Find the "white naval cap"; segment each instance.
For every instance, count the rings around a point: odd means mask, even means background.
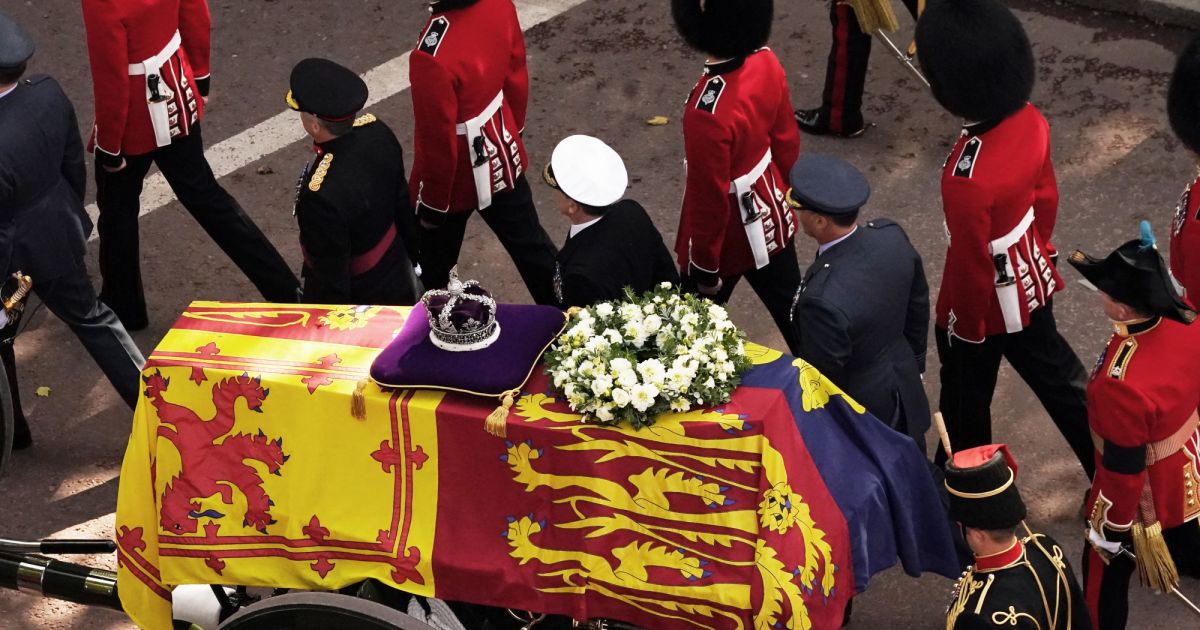
[[[622,159],[612,148],[597,138],[584,135],[572,135],[560,141],[553,151],[551,159],[543,174],[547,183],[578,203],[594,207],[605,207],[621,199],[628,185],[628,175]]]

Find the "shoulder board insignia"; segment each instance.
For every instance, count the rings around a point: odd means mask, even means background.
[[[714,113],[726,84],[724,78],[717,76],[708,80],[705,84],[701,94],[697,100],[696,109],[709,112]]]
[[[450,25],[450,21],[444,16],[439,16],[432,19],[419,44],[417,50],[435,56],[441,44]]]
[[[358,117],[354,120],[353,125],[355,127],[360,127],[376,122],[377,120],[376,115],[368,113]]]
[[[883,218],[875,219],[867,223],[867,226],[874,229],[879,229],[896,226],[898,225],[895,222],[889,219]]]
[[[48,75],[42,74],[38,74],[24,79],[23,82],[27,85],[35,85],[44,82],[51,77]]]
[[[982,140],[976,136],[966,142],[955,166],[953,175],[957,177],[962,177],[971,178],[975,167],[980,149],[982,145]]]
[[[315,192],[319,191],[326,177],[331,164],[333,160],[333,153],[326,153],[314,171],[308,185],[310,191]]]
[[[1123,380],[1127,374],[1127,367],[1136,349],[1138,344],[1136,339],[1131,337],[1126,339],[1118,348],[1108,369],[1108,375],[1114,379]]]

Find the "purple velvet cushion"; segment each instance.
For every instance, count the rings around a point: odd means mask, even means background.
[[[379,386],[402,388],[425,388],[458,390],[485,396],[499,396],[509,390],[521,388],[545,351],[563,329],[566,319],[563,312],[552,306],[498,304],[496,316],[500,327],[499,339],[485,349],[465,352],[451,352],[437,348],[429,339],[429,324],[424,305],[419,302],[412,310],[400,333],[375,359],[370,370],[370,376]]]

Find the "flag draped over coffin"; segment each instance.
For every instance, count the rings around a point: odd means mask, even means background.
[[[350,416],[350,397],[375,356],[402,326],[408,308],[196,303],[187,310],[150,357],[122,473],[117,512],[120,593],[127,612],[143,628],[170,628],[170,586],[203,582],[331,590],[371,577],[416,594],[589,618],[616,618],[654,628],[837,628],[855,580],[848,525],[796,426],[830,417],[826,409],[796,406],[797,373],[779,353],[754,346],[762,382],[739,390],[725,407],[663,416],[653,428],[640,431],[585,425],[558,400],[541,374],[532,379],[509,414],[508,440],[488,435],[481,427],[496,401],[425,390],[367,391],[367,419]]]

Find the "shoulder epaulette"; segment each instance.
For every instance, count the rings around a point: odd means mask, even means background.
[[[983,141],[977,135],[968,140],[964,146],[954,170],[953,175],[957,177],[971,178],[974,170]]]
[[[898,224],[891,220],[886,218],[879,218],[868,222],[867,226],[874,229],[880,229],[890,227],[898,227]]]
[[[707,81],[700,96],[697,100],[696,109],[709,112],[714,113],[726,84],[725,80],[720,76],[715,76]]]
[[[1117,349],[1108,369],[1108,376],[1119,380],[1123,380],[1127,374],[1128,365],[1138,345],[1137,339],[1131,337],[1124,340]]]
[[[419,44],[417,50],[435,56],[446,34],[450,25],[449,19],[444,16],[439,16],[432,19]]]
[[[355,119],[353,123],[353,127],[361,127],[373,123],[377,121],[377,117],[373,114],[367,113]]]
[[[51,78],[49,75],[43,74],[37,74],[24,79],[21,81],[27,85],[35,85],[43,82]]]
[[[319,191],[326,177],[331,164],[333,160],[333,153],[326,153],[323,157],[318,165],[314,170],[313,174],[309,182],[308,187],[310,191],[315,192]]]

